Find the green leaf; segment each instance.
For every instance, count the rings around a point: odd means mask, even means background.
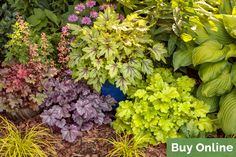
[[[117,78],[116,81],[116,85],[118,88],[119,86],[121,90],[125,92],[128,90],[128,87],[130,84],[126,79],[121,76]]]
[[[177,70],[178,68],[188,66],[192,64],[192,50],[190,47],[189,49],[181,50],[183,49],[177,50],[178,51],[174,52],[173,57],[173,62],[174,70]]]
[[[212,80],[219,76],[221,73],[222,75],[222,71],[225,71],[226,67],[228,72],[229,71],[231,67],[231,65],[228,61],[222,60],[224,61],[220,61],[215,63],[206,63],[201,65],[198,73],[200,77],[203,82],[207,82]]]
[[[226,52],[228,51],[228,47],[224,47],[223,45],[218,42],[214,40],[209,40],[205,42],[204,43],[197,47],[193,50],[192,61],[194,66],[204,63],[209,62],[216,62],[222,60],[225,56]]]
[[[58,26],[59,26],[59,20],[57,16],[51,11],[47,9],[44,10],[44,11],[47,17]]]
[[[178,39],[176,35],[172,35],[171,33],[169,40],[168,41],[168,54],[169,56],[172,55],[176,47],[177,39]]]
[[[36,18],[35,15],[31,15],[28,19],[27,17],[27,21],[33,26],[36,26],[41,23],[41,20]]]
[[[226,55],[225,60],[227,60],[232,57],[236,57],[236,45],[235,44],[231,44],[226,46],[229,47],[229,50]]]
[[[232,66],[231,72],[231,76],[232,82],[234,85],[235,87],[236,85],[236,64],[235,62]]]
[[[223,15],[223,20],[225,28],[230,35],[235,38],[236,38],[236,15]]]
[[[218,118],[219,120],[220,126],[223,130],[226,135],[235,134],[236,132],[236,122],[235,124],[236,118],[236,89],[233,89],[232,92],[221,98],[220,103],[220,110],[218,114]]]
[[[220,96],[228,92],[230,92],[233,86],[231,79],[231,77],[229,71],[225,70],[227,71],[224,71],[223,73],[213,80],[203,84],[202,87],[202,95],[206,97]]]
[[[200,85],[197,90],[196,95],[197,98],[203,101],[209,106],[210,106],[209,113],[216,112],[218,110],[219,106],[219,98],[221,97],[215,97],[217,96],[211,97],[207,97],[203,96],[201,91],[202,89],[202,85]]]
[[[135,83],[135,81],[136,77],[139,81],[140,80],[142,79],[142,75],[137,69],[126,63],[121,67],[121,73],[123,74],[124,78],[125,78],[130,81],[134,83]]]
[[[46,16],[43,10],[39,8],[35,8],[34,11],[34,17],[39,20],[44,20],[44,19]]]
[[[158,61],[163,60],[161,61],[165,62],[165,58],[164,58],[168,53],[167,49],[163,46],[165,45],[161,43],[158,43],[154,45],[153,48],[149,48],[150,52],[151,52],[152,58],[153,58]]]
[[[113,63],[115,62],[112,63],[107,65],[106,68],[108,71],[109,69],[109,75],[112,79],[113,78],[117,77],[120,66],[121,67],[120,63]]]
[[[149,59],[143,59],[142,61],[141,59],[141,64],[142,72],[145,74],[149,75],[153,73],[153,64],[151,60]]]

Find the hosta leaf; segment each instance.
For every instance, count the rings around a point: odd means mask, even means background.
[[[182,50],[181,49],[176,51],[175,53],[174,51],[173,58],[173,62],[174,70],[176,70],[181,67],[188,66],[192,64],[192,49],[188,48],[190,49]]]
[[[235,88],[232,92],[225,96],[221,98],[220,103],[220,110],[218,114],[218,117],[220,125],[223,130],[225,134],[235,134],[236,132],[236,122],[235,124],[236,117],[236,113],[235,115],[236,109],[236,90]]]
[[[203,96],[207,97],[220,96],[228,92],[232,89],[233,85],[231,81],[231,77],[229,71],[224,71],[223,73],[213,80],[203,84],[202,87],[202,91],[201,89]]]
[[[222,60],[224,61],[220,61],[215,63],[206,63],[201,65],[198,73],[200,77],[203,82],[207,82],[212,80],[219,76],[219,75],[223,73],[221,72],[224,71],[227,67],[227,70],[228,72],[231,67],[231,65],[228,61]]]
[[[209,113],[216,112],[218,110],[219,102],[219,97],[213,96],[215,97],[207,97],[203,96],[201,91],[202,89],[202,85],[200,85],[197,90],[196,95],[197,98],[203,101],[208,105],[210,106]]]
[[[236,87],[236,64],[235,62],[232,66],[231,72],[231,76],[232,82]]]
[[[226,46],[230,47],[229,48],[229,51],[227,53],[225,58],[226,60],[232,57],[236,57],[236,45],[235,44],[231,44]]]
[[[226,53],[228,49],[227,47],[223,47],[223,45],[218,42],[214,40],[209,40],[205,42],[204,43],[197,47],[193,50],[192,61],[194,66],[204,63],[209,62],[216,62],[222,60],[225,56]]]
[[[223,20],[225,28],[230,35],[235,38],[236,38],[236,15],[223,15]]]

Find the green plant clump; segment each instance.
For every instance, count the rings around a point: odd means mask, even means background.
[[[53,144],[55,144],[56,143],[52,136],[48,133],[49,131],[50,130],[39,125],[30,128],[26,128],[26,132],[20,132],[14,124],[6,119],[0,116],[0,122],[1,120],[0,127],[0,156],[5,157],[41,157],[56,156],[56,153]]]
[[[117,107],[116,119],[113,125],[114,129],[118,132],[127,132],[136,135],[145,135],[147,140],[142,142],[144,143],[155,144],[159,142],[165,143],[168,138],[187,137],[202,137],[205,133],[214,131],[215,127],[211,119],[206,116],[210,107],[190,94],[193,89],[195,84],[194,80],[188,77],[177,74],[172,75],[171,69],[157,68],[154,73],[147,78],[145,86],[139,89],[130,97],[134,99],[134,101],[128,100],[120,102],[118,109]]]
[[[98,91],[100,91],[102,84],[108,79],[111,83],[115,83],[117,87],[120,87],[122,91],[127,92],[129,86],[137,86],[142,80],[144,75],[152,74],[153,70],[153,64],[152,59],[156,61],[165,61],[165,57],[167,56],[167,51],[163,44],[158,42],[154,42],[148,32],[149,28],[146,20],[137,14],[130,14],[122,21],[118,19],[119,14],[115,12],[112,8],[107,8],[104,13],[100,13],[99,16],[92,27],[87,27],[77,28],[80,26],[74,25],[69,25],[76,37],[76,39],[73,45],[73,50],[70,55],[70,60],[69,65],[73,72],[73,75],[76,80],[84,79]]]
[[[226,134],[236,134],[235,119],[233,116],[229,116],[236,108],[234,100],[235,95],[236,77],[236,64],[235,60],[236,54],[236,42],[235,44],[236,32],[236,2],[232,0],[213,1],[209,0],[200,1],[194,0],[189,0],[185,3],[174,3],[177,11],[178,9],[178,16],[174,19],[178,19],[177,23],[179,23],[179,28],[181,28],[182,33],[180,36],[185,43],[189,45],[190,49],[182,49],[180,48],[174,53],[173,62],[175,69],[186,66],[192,65],[196,68],[201,79],[202,83],[198,89],[197,94],[198,98],[205,101],[211,108],[211,112],[217,112],[219,107],[218,117],[220,124],[220,126]]]

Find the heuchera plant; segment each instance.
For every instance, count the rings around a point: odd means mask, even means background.
[[[210,107],[190,94],[196,82],[194,80],[186,76],[182,76],[179,74],[172,75],[171,69],[157,68],[154,73],[147,78],[145,86],[139,89],[132,95],[131,94],[132,101],[128,100],[119,103],[119,107],[117,108],[116,119],[113,124],[114,129],[118,132],[127,132],[136,135],[141,135],[145,136],[146,141],[143,141],[143,144],[155,144],[159,142],[166,142],[167,138],[188,137],[197,137],[206,132],[212,132],[215,128],[211,119],[206,116]]]
[[[153,64],[152,59],[158,61],[163,60],[164,62],[167,54],[167,51],[163,44],[158,42],[154,42],[148,32],[148,22],[143,19],[142,17],[137,14],[133,14],[129,15],[122,21],[118,19],[119,14],[118,14],[111,8],[107,8],[104,12],[99,14],[99,16],[92,27],[87,27],[85,26],[79,29],[78,27],[70,27],[76,36],[74,43],[72,45],[73,49],[70,55],[69,67],[72,69],[74,79],[79,80],[84,79],[98,91],[100,91],[102,84],[108,79],[111,83],[115,83],[117,87],[120,87],[122,91],[127,92],[128,86],[130,85],[135,86],[139,84],[145,74],[151,74],[153,71]]]
[[[44,84],[50,77],[54,76],[57,71],[54,67],[53,62],[50,60],[48,58],[50,50],[50,45],[45,34],[43,32],[38,44],[34,43],[29,39],[30,33],[28,28],[28,24],[24,22],[20,17],[15,25],[17,27],[11,36],[12,38],[7,44],[8,51],[6,60],[5,60],[7,64],[2,64],[0,71],[0,109],[11,113],[16,112],[20,109],[25,108],[30,108],[36,110],[38,109],[38,105],[42,103],[46,95],[42,93]],[[22,53],[24,57],[18,56],[19,53]],[[14,41],[16,41],[16,44],[14,48]],[[22,29],[25,32],[21,32]],[[24,45],[20,45],[21,42]]]
[[[44,109],[43,113],[40,116],[43,122],[60,130],[62,134],[63,139],[69,142],[74,142],[78,136],[80,136],[82,131],[90,130],[95,124],[99,125],[104,124],[111,122],[111,120],[107,113],[107,112],[112,110],[112,105],[116,103],[112,97],[108,96],[105,97],[101,96],[96,92],[92,90],[83,82],[75,82],[68,76],[60,78],[54,78],[49,81],[46,85],[46,92],[47,98],[42,105]]]

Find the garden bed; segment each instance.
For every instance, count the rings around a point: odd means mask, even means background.
[[[57,152],[58,157],[105,157],[110,150],[112,149],[112,145],[105,141],[104,139],[115,138],[116,138],[116,134],[114,130],[112,129],[110,125],[103,125],[101,126],[97,126],[95,127],[91,130],[83,133],[82,137],[78,138],[78,140],[74,143],[70,143],[63,140],[60,133],[56,133],[51,130],[50,134],[58,141],[56,145],[55,143],[55,148]],[[156,146],[151,146],[145,149],[144,150],[146,156],[144,157],[166,157],[166,144],[160,144]],[[25,130],[26,125],[27,126],[34,126],[41,123],[41,119],[38,116],[23,122],[21,122],[17,125],[20,130]]]

